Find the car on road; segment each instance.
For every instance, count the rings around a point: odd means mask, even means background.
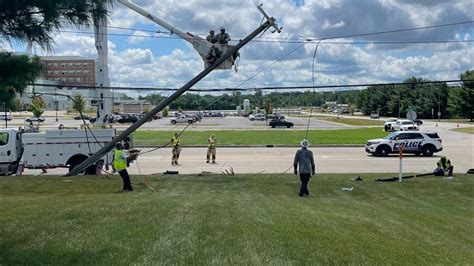
[[[396,121],[396,122],[393,126],[393,130],[396,131],[418,131],[419,129],[418,125],[415,124],[412,120],[404,119],[400,119]]]
[[[372,113],[370,116],[371,119],[379,119],[380,117],[379,113]]]
[[[162,115],[159,113],[155,114],[152,118],[152,119],[149,120],[149,122],[153,120],[157,120],[162,118]],[[143,112],[137,116],[139,117],[137,118],[141,118],[145,116],[147,112]]]
[[[403,153],[409,153],[417,155],[417,156],[423,154],[424,156],[431,157],[435,153],[443,150],[442,140],[436,132],[412,132],[401,131],[397,132],[394,132],[382,139],[370,139],[365,146],[365,150],[366,152],[376,156],[387,156],[392,153],[399,153],[401,147],[403,149]]]
[[[86,120],[90,120],[91,118],[89,115],[83,114],[82,118],[79,114],[79,116],[76,116],[72,119],[77,120],[82,120],[82,119]]]
[[[176,117],[174,117],[170,118],[170,122],[173,124],[182,123],[187,123],[191,124],[195,122],[196,121],[194,117],[190,116],[183,115]]]
[[[269,126],[273,127],[271,128],[281,127],[285,127],[290,128],[294,126],[294,123],[287,121],[283,119],[273,119],[269,122]]]
[[[121,114],[121,118],[120,118],[116,121],[120,123],[125,123],[129,122],[134,123],[138,121],[138,117],[132,114]]]
[[[414,123],[419,126],[423,124],[423,121],[418,118],[417,118],[413,120]]]
[[[265,116],[264,114],[256,113],[258,114],[253,114],[249,115],[249,119],[252,121],[257,120],[263,121],[265,120]]]
[[[0,120],[4,121],[7,120],[5,121],[10,121],[12,120],[12,116],[11,115],[7,115],[3,114],[1,115],[0,116]]]
[[[266,117],[268,119],[277,119],[284,120],[285,118],[285,116],[279,113],[274,113],[272,114],[267,114]]]
[[[27,118],[26,117],[25,122],[29,123],[34,122],[43,122],[45,121],[45,117],[43,116],[39,116],[41,117],[33,117]]]
[[[393,127],[398,119],[396,118],[390,118],[386,120],[384,124],[384,131],[394,131]]]

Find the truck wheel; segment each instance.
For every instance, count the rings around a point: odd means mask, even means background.
[[[389,152],[390,152],[388,147],[384,146],[380,146],[382,147],[377,148],[376,155],[381,157],[385,157],[388,156]]]
[[[193,122],[193,120],[188,120],[188,124],[192,124]]]
[[[423,147],[423,155],[427,157],[432,157],[434,153],[434,150],[432,146],[428,145],[428,146]]]
[[[270,126],[273,128],[277,127],[273,125],[274,126]]]
[[[249,120],[253,121],[256,119],[252,118]]]
[[[290,128],[292,126],[288,125],[287,124],[287,128]]]
[[[82,157],[78,158],[77,158],[70,163],[69,166],[69,172],[70,172],[77,166],[87,159],[88,158]],[[96,170],[97,168],[95,164],[92,165],[85,169],[86,170],[79,173],[79,174],[92,175],[96,175]]]
[[[172,124],[176,124],[177,122],[174,120],[171,121]]]

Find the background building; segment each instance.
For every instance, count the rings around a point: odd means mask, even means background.
[[[39,58],[43,68],[42,79],[47,80],[58,81],[65,85],[95,86],[95,64],[94,60],[87,59],[77,56],[47,56]]]

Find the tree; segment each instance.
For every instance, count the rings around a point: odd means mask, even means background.
[[[273,110],[272,105],[270,100],[267,100],[265,103],[265,110],[266,114],[272,114],[273,112]]]
[[[80,114],[84,111],[86,102],[85,101],[84,97],[80,94],[75,94],[73,97],[74,100],[73,109],[79,113]]]
[[[162,116],[164,117],[168,117],[169,113],[168,109],[170,108],[166,107],[165,107],[162,112]]]
[[[474,70],[470,70],[460,75],[460,79],[463,81],[463,85],[459,87],[454,89],[450,92],[449,103],[449,111],[454,115],[460,117],[469,118],[473,119],[474,103]]]
[[[0,1],[0,37],[10,42],[13,41],[30,45],[37,44],[42,48],[46,50],[51,50],[53,42],[51,35],[53,32],[62,28],[67,24],[78,26],[92,25],[94,20],[106,19],[107,15],[107,4],[115,1],[109,0],[93,0],[73,1],[69,0],[29,1],[21,0],[23,1]]]
[[[31,111],[35,117],[39,117],[43,114],[45,109],[47,105],[43,98],[40,96],[35,96],[33,99],[29,109],[29,111]]]
[[[27,55],[13,55],[10,53],[0,53],[0,101],[9,109],[14,109],[16,94],[22,94],[28,83],[32,83],[41,71],[41,67],[38,57],[29,58]]]

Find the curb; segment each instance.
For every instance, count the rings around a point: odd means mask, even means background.
[[[268,144],[266,145],[219,145],[218,148],[298,148],[301,146],[299,145],[278,145]],[[312,145],[311,148],[345,148],[356,147],[360,148],[366,146],[363,144],[346,144],[348,145],[340,144],[315,144],[317,145]],[[207,145],[181,145],[181,147],[194,148],[207,148]],[[156,146],[144,145],[136,145],[133,147],[138,148],[156,148]]]

